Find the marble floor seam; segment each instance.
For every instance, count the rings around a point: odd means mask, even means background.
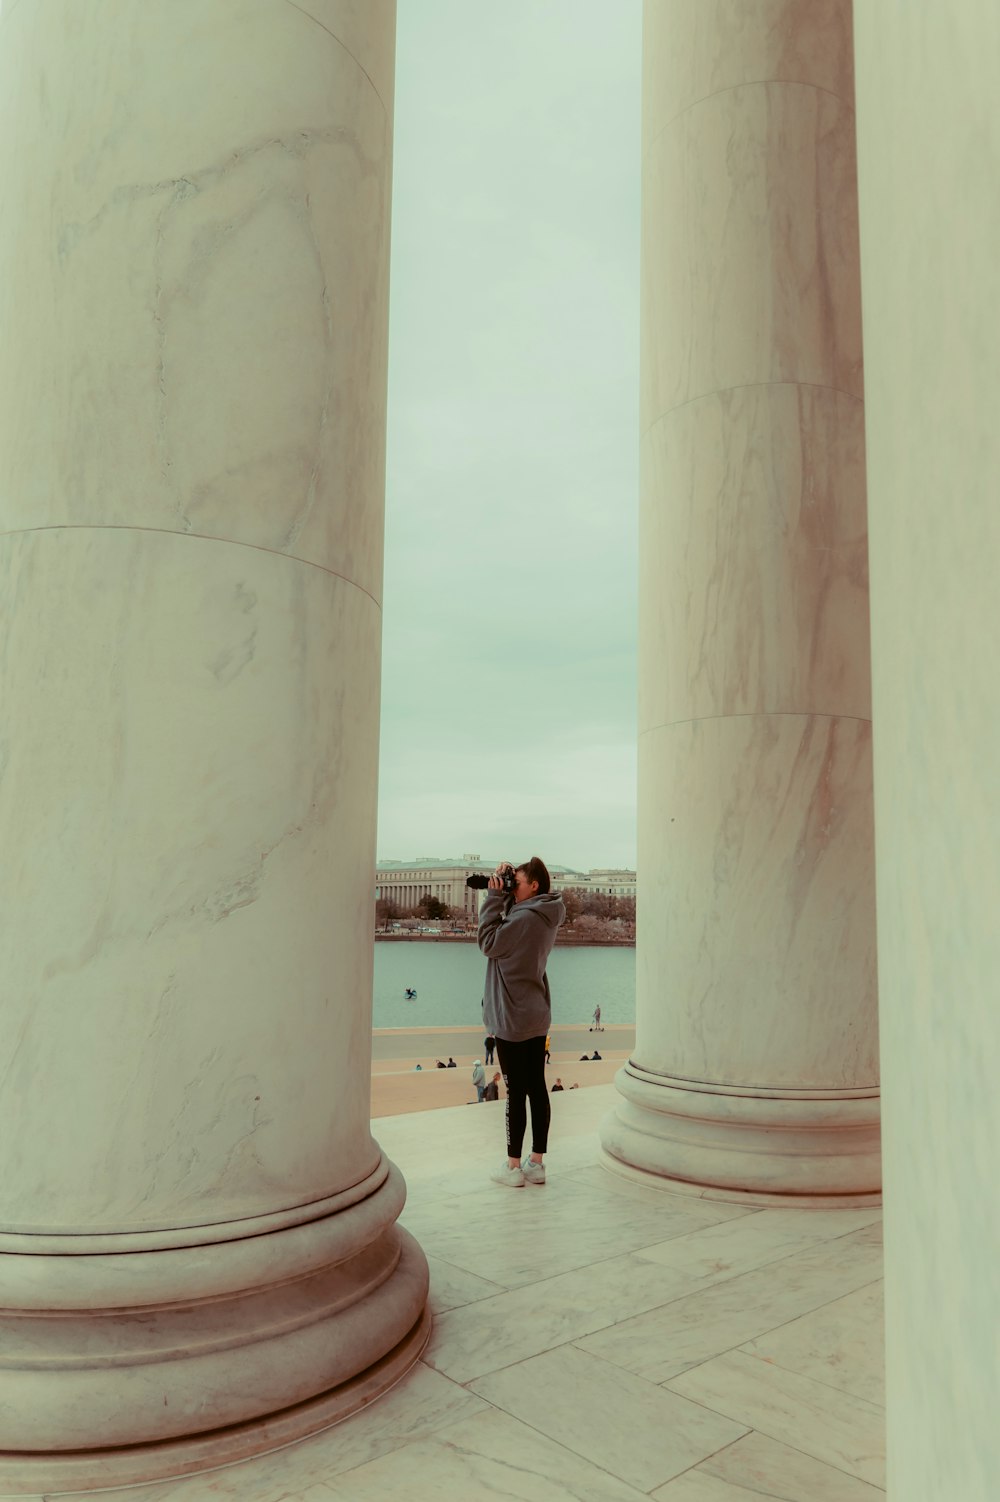
[[[834,1211],[742,1205],[678,1195],[617,1179],[600,1163],[595,1124],[615,1102],[614,1086],[596,1086],[593,1105],[578,1101],[566,1135],[566,1169],[553,1174],[546,1189],[513,1196],[474,1179],[469,1156],[442,1142],[441,1112],[392,1121],[393,1158],[409,1182],[408,1220],[430,1260],[434,1333],[419,1362],[380,1401],[307,1441],[185,1478],[103,1493],[136,1502],[374,1502],[397,1493],[449,1501],[477,1489],[496,1496],[583,1496],[623,1502],[701,1495],[808,1498],[813,1502],[884,1496],[881,1457],[884,1411],[864,1393],[878,1393],[879,1209]],[[631,1340],[630,1321],[655,1321],[635,1359],[645,1371],[618,1364]],[[474,1150],[488,1172],[485,1123],[477,1119]],[[508,1271],[511,1282],[483,1273],[480,1253]],[[655,1488],[647,1478],[665,1463],[681,1467]],[[692,1364],[665,1378],[666,1362],[689,1356]],[[607,1337],[608,1355],[586,1347],[591,1336]],[[653,1394],[684,1400],[675,1410]],[[711,1330],[700,1326],[703,1296]],[[690,1298],[690,1311],[667,1312]],[[801,1272],[784,1266],[802,1255]],[[501,1364],[480,1371],[493,1353]],[[666,1333],[662,1360],[655,1342]]]
[[[779,1369],[791,1377],[805,1378],[839,1395],[849,1397],[885,1412],[885,1404],[870,1398],[863,1398],[848,1389],[814,1376],[810,1373],[804,1373],[776,1359],[758,1356],[747,1347],[753,1343],[748,1342],[741,1345],[731,1347],[729,1351],[739,1351],[773,1369]],[[697,1370],[699,1366],[707,1363],[698,1363],[687,1369],[682,1375],[687,1375]],[[667,1379],[661,1386],[667,1387],[672,1379]]]
[[[579,1459],[578,1453],[570,1447],[536,1424],[522,1418],[512,1413],[501,1405],[479,1393],[475,1393],[472,1395],[482,1398],[483,1401],[487,1402],[494,1411],[505,1416],[505,1417],[514,1419],[517,1423],[529,1429],[547,1443],[556,1446],[567,1454],[575,1459]],[[638,1491],[645,1495],[649,1495],[648,1491],[643,1492],[642,1488],[636,1487],[634,1482],[628,1482],[618,1473],[613,1470],[608,1466],[587,1456],[586,1459],[588,1464],[601,1471],[617,1483],[632,1486]],[[480,1378],[475,1378],[470,1381],[475,1382],[481,1380]],[[515,1366],[523,1363],[514,1363]],[[496,1373],[490,1373],[491,1377]],[[471,1383],[465,1386],[470,1387]],[[506,1368],[502,1370],[507,1370],[510,1368]],[[714,1454],[719,1452],[711,1452]]]
[[[848,1295],[840,1293],[813,1306],[803,1314],[795,1315],[768,1328],[746,1341],[736,1343],[730,1349],[745,1349],[757,1341],[795,1324],[843,1300]],[[851,1293],[858,1293],[875,1287],[884,1283],[884,1277],[880,1276],[858,1285]],[[786,1364],[773,1358],[773,1364],[781,1366]],[[794,1372],[795,1368],[784,1366],[786,1370]],[[756,1355],[753,1351],[747,1354]],[[836,1384],[826,1384],[832,1386]]]
[[[733,1272],[730,1276],[709,1282],[705,1281],[703,1287],[698,1285],[701,1281],[674,1290],[665,1297],[647,1305],[638,1311],[620,1315],[618,1318],[611,1318],[604,1323],[544,1346],[540,1350],[530,1353],[534,1355],[572,1345],[582,1349],[580,1342],[592,1336],[600,1334],[627,1323],[631,1320],[646,1315],[651,1315],[676,1303],[710,1289],[716,1289],[747,1275],[746,1269]],[[488,1371],[478,1372],[458,1385],[464,1386],[484,1376],[496,1373],[517,1365],[531,1357],[523,1355],[517,1355],[510,1360],[489,1368]],[[454,1310],[444,1311],[448,1313],[457,1312],[464,1309],[470,1309],[480,1304],[485,1305],[505,1298],[520,1291],[518,1287],[505,1289],[502,1293],[489,1296],[479,1300],[474,1300],[467,1304],[456,1306]],[[529,1286],[543,1290],[547,1282],[554,1282],[560,1277],[570,1276],[576,1272],[590,1271],[601,1266],[602,1262],[595,1262],[554,1275],[551,1279],[541,1279]],[[752,1342],[744,1340],[735,1343],[685,1368],[685,1374],[693,1371],[731,1350],[738,1350]],[[808,1312],[814,1312],[836,1301],[841,1295],[836,1296],[812,1307]],[[433,1351],[427,1364],[442,1375],[448,1375],[444,1369],[433,1365]],[[782,1327],[779,1323],[751,1339],[751,1341]],[[680,1374],[675,1374],[663,1382],[651,1385],[666,1386]],[[602,1356],[608,1366],[615,1367],[615,1363]],[[794,1319],[801,1318],[801,1313],[785,1323],[793,1323]],[[608,1263],[620,1260],[615,1258],[604,1259]],[[587,1350],[587,1354],[596,1355],[601,1354]],[[771,1266],[776,1264],[768,1263],[760,1266]],[[792,1255],[803,1248],[794,1249]],[[879,1282],[879,1278],[869,1282]],[[846,1390],[834,1388],[833,1390],[842,1391]],[[785,1370],[793,1371],[793,1369],[785,1368]],[[453,1382],[458,1379],[450,1378]],[[752,1270],[759,1271],[759,1267]],[[781,1257],[780,1261],[787,1260]]]

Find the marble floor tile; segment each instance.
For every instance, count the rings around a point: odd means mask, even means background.
[[[883,1224],[881,1218],[880,1219],[865,1227],[856,1233],[858,1240],[868,1242],[882,1246],[883,1242]]]
[[[652,1382],[662,1383],[689,1368],[819,1309],[845,1294],[881,1279],[882,1249],[870,1245],[844,1244],[840,1240],[819,1244],[737,1276],[729,1276],[706,1287],[702,1283],[687,1295],[575,1342],[580,1348]]]
[[[586,1184],[607,1194],[615,1194],[651,1206],[679,1199],[688,1203],[693,1196],[675,1195],[668,1190],[649,1185],[619,1174],[593,1161],[593,1152],[590,1158],[582,1167],[572,1170],[571,1177],[578,1182]],[[730,1202],[699,1200],[700,1209],[710,1209],[714,1212],[713,1219],[720,1222],[729,1219],[736,1219],[749,1214],[757,1213],[756,1207],[741,1205]]]
[[[429,1255],[506,1287],[517,1287],[665,1241],[719,1221],[715,1205],[678,1196],[663,1196],[661,1203],[645,1204],[574,1179],[554,1179],[541,1188],[530,1186],[514,1190],[500,1187],[405,1215],[402,1219]]]
[[[878,1217],[881,1211],[764,1209],[753,1214],[720,1223],[680,1240],[673,1240],[638,1250],[638,1255],[696,1276],[721,1271],[734,1275],[774,1261],[820,1242],[836,1240],[855,1235],[866,1228],[873,1213]]]
[[[447,1312],[437,1319],[424,1360],[456,1382],[464,1383],[573,1340],[663,1303],[685,1291],[682,1280],[656,1264],[627,1256],[573,1271]]]
[[[483,1151],[473,1156],[463,1156],[451,1164],[450,1170],[437,1159],[434,1170],[425,1174],[411,1171],[406,1172],[407,1200],[404,1212],[416,1213],[442,1202],[458,1201],[467,1196],[485,1192],[490,1189],[489,1172],[504,1156],[502,1143],[497,1151],[489,1152]]]
[[[667,1383],[668,1388],[734,1420],[878,1487],[884,1487],[884,1412],[880,1407],[804,1376],[790,1372],[740,1351],[732,1351],[694,1368]]]
[[[741,1304],[778,1299],[771,1281],[804,1278],[809,1249],[842,1269],[824,1287],[851,1313],[849,1289],[835,1279],[880,1245],[880,1212],[763,1209],[672,1194],[612,1173],[601,1165],[597,1127],[619,1098],[612,1084],[562,1096],[545,1189],[503,1190],[488,1183],[489,1167],[503,1156],[501,1111],[459,1107],[374,1121],[373,1134],[407,1178],[410,1195],[404,1216],[430,1257],[435,1330],[425,1360],[374,1405],[329,1430],[275,1453],[199,1476],[112,1492],[116,1502],[406,1502],[444,1502],[477,1493],[492,1497],[603,1502],[761,1502],[762,1495],[797,1502],[872,1502],[879,1495],[865,1459],[881,1442],[881,1414],[864,1399],[869,1378],[859,1373],[871,1345],[852,1332],[843,1362],[833,1361],[853,1322],[837,1327],[786,1302],[794,1317],[779,1328],[739,1325]],[[622,1350],[639,1348],[637,1318],[691,1299],[686,1319],[670,1313],[667,1329],[696,1342],[695,1300],[757,1270],[762,1279],[697,1310],[704,1327],[714,1319],[719,1336],[761,1346],[711,1358],[660,1386],[652,1385],[654,1415],[668,1402],[701,1423],[752,1431],[650,1491],[626,1478],[659,1476],[664,1446],[679,1440],[667,1423],[657,1428],[629,1386],[638,1379],[617,1365]],[[550,1380],[545,1399],[552,1430],[512,1416],[547,1372]],[[652,1433],[652,1442],[619,1462],[620,1432]],[[586,1348],[617,1325],[624,1333],[618,1356]],[[593,1412],[603,1408],[604,1447],[586,1426],[578,1441],[573,1426]],[[483,1380],[502,1407],[458,1384]],[[494,1278],[485,1263],[492,1251],[505,1279]],[[614,1475],[607,1462],[637,1468]]]
[[[342,1502],[468,1502],[469,1498],[517,1499],[521,1502],[647,1502],[645,1494],[513,1419],[495,1410],[463,1423],[452,1425],[432,1436],[332,1480],[329,1485],[330,1498]]]
[[[653,1502],[885,1502],[884,1491],[760,1434],[750,1434],[650,1494]]]
[[[710,1475],[699,1468],[694,1468],[649,1494],[653,1502],[761,1502],[761,1494],[742,1487],[737,1487]],[[764,1494],[768,1502],[775,1498],[780,1497],[780,1493]]]
[[[404,1213],[419,1214],[443,1202],[456,1201],[481,1194],[494,1198],[501,1190],[490,1181],[490,1172],[507,1157],[503,1135],[476,1148],[466,1147],[460,1159],[449,1167],[438,1159],[432,1170],[406,1169],[407,1203]],[[596,1135],[589,1133],[585,1136],[572,1138],[546,1157],[549,1187],[574,1180],[582,1168],[593,1166],[597,1151]]]
[[[632,1375],[619,1371],[575,1348],[565,1346],[472,1382],[470,1389],[519,1420],[642,1491],[650,1490],[746,1434],[746,1428]]]
[[[820,1381],[878,1405],[884,1404],[884,1346],[883,1287],[880,1281],[852,1292],[753,1339],[741,1348],[751,1355]]]
[[[459,1106],[428,1112],[372,1120],[372,1134],[390,1159],[402,1170],[407,1183],[409,1205],[422,1206],[489,1187],[489,1172],[505,1155],[503,1103],[485,1103],[482,1110]],[[619,1097],[613,1084],[566,1093],[550,1132],[550,1148],[547,1158],[551,1180],[597,1162],[600,1151],[597,1134],[600,1124]]]
[[[783,1502],[884,1502],[884,1492],[879,1488],[817,1460],[811,1456],[759,1433],[752,1433],[709,1458],[698,1467],[699,1471],[721,1481],[747,1489],[750,1496],[779,1498]]]
[[[501,1263],[506,1249],[537,1228],[559,1226],[564,1201],[574,1202],[580,1191],[569,1179],[557,1183],[513,1189],[495,1185],[483,1186],[460,1197],[451,1197],[427,1204],[413,1203],[406,1206],[400,1220],[419,1241],[427,1254],[490,1280],[490,1275],[482,1266],[482,1259],[494,1250],[493,1263]]]
[[[432,1312],[435,1316],[454,1308],[469,1304],[504,1291],[502,1286],[488,1281],[462,1269],[454,1267],[428,1254],[427,1259],[430,1272],[430,1284],[429,1303]]]

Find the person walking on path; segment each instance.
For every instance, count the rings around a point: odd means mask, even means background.
[[[489,1035],[484,1039],[485,1057],[485,1064],[488,1066],[494,1064],[494,1053],[496,1040],[494,1036]]]
[[[547,1033],[545,1040],[545,1064],[548,1065],[551,1061],[551,1035]]]
[[[477,1102],[480,1103],[483,1101],[486,1082],[485,1070],[481,1060],[477,1059],[474,1063],[472,1071],[472,1082],[477,1091]]]
[[[507,1160],[490,1175],[494,1182],[511,1187],[546,1183],[544,1162],[551,1111],[545,1079],[546,1040],[551,1024],[551,995],[545,966],[567,912],[561,895],[551,892],[550,874],[540,858],[535,857],[515,868],[502,862],[490,878],[479,916],[478,946],[488,960],[484,996],[484,1023],[496,1040],[496,1051],[506,1090]],[[529,1159],[520,1161],[530,1101],[532,1146]],[[513,873],[513,893],[503,891],[503,874]]]

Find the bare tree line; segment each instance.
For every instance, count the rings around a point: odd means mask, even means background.
[[[569,888],[561,893],[566,907],[566,922],[561,933],[565,939],[587,939],[598,942],[635,940],[635,898]],[[433,895],[427,894],[415,905],[406,908],[386,897],[376,900],[376,928],[385,933],[392,927],[415,931],[428,922],[443,922],[449,929],[463,931],[475,928],[475,917],[459,908],[452,909]]]

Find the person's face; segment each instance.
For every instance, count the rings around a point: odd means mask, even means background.
[[[528,882],[524,869],[517,869],[515,873],[514,901],[519,902],[538,893],[538,885],[537,881]]]

